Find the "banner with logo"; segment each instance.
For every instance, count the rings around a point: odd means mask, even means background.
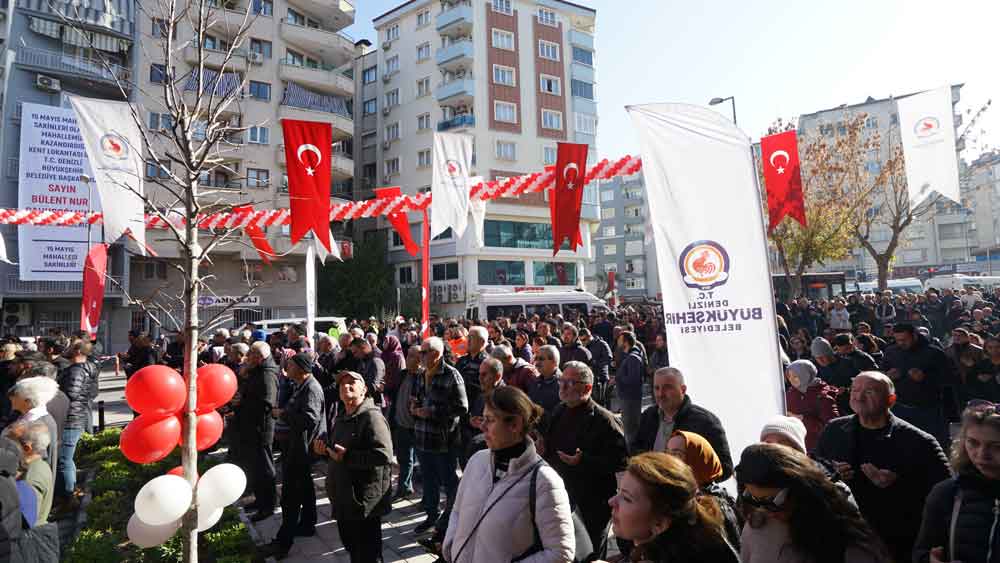
[[[455,238],[461,238],[467,228],[469,209],[469,182],[473,144],[472,135],[453,133],[442,133],[434,132],[434,139],[432,178],[432,195],[430,219],[431,223],[431,240],[452,227]]]
[[[128,103],[75,96],[69,96],[70,102],[77,116],[81,136],[94,173],[93,179],[103,204],[103,217],[105,240],[112,243],[126,233],[137,242],[141,253],[146,253],[143,189],[144,162],[141,135]]]
[[[764,227],[749,138],[728,119],[710,109],[683,104],[654,104],[626,107],[639,136],[648,204],[652,221],[671,364],[682,372],[692,401],[718,415],[725,426],[733,453],[758,440],[761,427],[770,416],[784,413],[784,383],[780,364]]]
[[[951,87],[943,87],[899,99],[897,103],[901,141],[904,155],[907,184],[911,204],[916,205],[934,192],[960,203],[959,175]]]
[[[22,118],[20,126],[20,155],[18,161],[18,206],[23,209],[64,210],[81,212],[103,211],[94,185],[85,181],[85,177],[93,176],[73,109],[24,102],[22,106]],[[70,227],[18,226],[17,231],[19,274],[21,281],[80,281],[86,256],[92,243],[102,241],[100,228],[84,226]]]

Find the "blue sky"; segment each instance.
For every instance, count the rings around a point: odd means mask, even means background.
[[[772,121],[835,106],[941,86],[948,83],[966,83],[958,110],[977,109],[991,97],[997,102],[975,129],[986,131],[964,156],[975,157],[981,148],[1000,148],[1000,28],[1000,2],[993,0],[897,0],[777,1],[575,0],[597,10],[597,97],[599,112],[598,148],[601,156],[610,158],[639,151],[624,105],[658,102],[706,103],[713,97],[736,96],[738,123],[749,136],[758,138]],[[375,39],[371,20],[403,1],[356,0],[356,24],[346,30],[352,37]],[[729,115],[729,104],[715,108]]]

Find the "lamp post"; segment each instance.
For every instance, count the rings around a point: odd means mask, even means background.
[[[732,105],[732,109],[733,121],[735,125],[738,125],[737,122],[735,104],[735,100],[733,96],[729,96],[724,98],[714,97],[709,101],[709,105],[714,106],[725,102],[726,101],[730,101]]]

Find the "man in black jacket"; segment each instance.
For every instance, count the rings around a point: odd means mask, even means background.
[[[584,363],[593,369],[592,354],[580,341],[577,327],[571,323],[563,323],[561,347],[559,347],[560,369],[564,368],[565,365],[571,361],[576,361]]]
[[[706,409],[694,404],[686,393],[687,389],[683,374],[674,367],[660,368],[654,375],[653,391],[656,405],[648,407],[642,414],[638,434],[630,449],[632,455],[648,451],[665,451],[667,442],[673,431],[680,430],[699,434],[711,444],[722,464],[723,474],[720,481],[728,479],[733,473],[733,464],[726,433],[718,417]]]
[[[610,402],[607,393],[607,385],[610,378],[610,369],[612,361],[612,350],[606,341],[586,328],[582,328],[579,332],[580,343],[590,351],[592,357],[591,366],[595,376],[595,386],[593,397],[602,406],[608,409]]]
[[[851,389],[851,405],[856,414],[831,420],[821,436],[816,452],[817,457],[833,460],[839,475],[851,488],[863,516],[885,543],[896,561],[909,561],[920,524],[924,502],[932,487],[950,476],[947,460],[935,437],[891,414],[889,409],[896,400],[895,388],[891,379],[880,372],[863,372],[857,376]]]
[[[253,343],[240,374],[244,379],[239,400],[234,402],[240,454],[243,459],[242,465],[248,476],[248,489],[255,495],[255,502],[247,507],[258,512],[252,519],[256,522],[270,517],[274,512],[276,505],[276,493],[275,470],[272,457],[272,446],[275,422],[271,412],[277,405],[277,379],[279,368],[272,357],[270,348],[267,343],[258,341]]]
[[[885,351],[883,366],[884,371],[894,383],[898,400],[893,409],[894,414],[932,435],[942,443],[949,442],[942,409],[942,388],[953,383],[952,365],[943,350],[931,344],[925,336],[917,334],[913,324],[899,323],[893,327],[894,344]]]
[[[356,361],[353,371],[360,373],[365,379],[367,390],[376,406],[382,407],[382,394],[385,383],[385,363],[375,355],[371,343],[362,337],[354,339],[351,344],[352,354]]]
[[[580,362],[571,362],[566,364],[559,382],[560,405],[555,408],[536,447],[538,451],[563,479],[571,504],[579,513],[589,534],[598,559],[605,559],[607,548],[607,534],[612,512],[606,500],[615,495],[617,488],[616,473],[625,470],[627,452],[624,430],[615,416],[592,400],[594,376],[589,366]]]

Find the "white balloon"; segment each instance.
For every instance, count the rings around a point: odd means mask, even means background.
[[[243,495],[247,484],[247,479],[243,470],[234,464],[224,463],[212,467],[201,476],[197,484],[197,495],[199,507],[212,508],[224,507],[234,503]]]
[[[162,544],[173,536],[179,528],[182,520],[178,519],[163,525],[151,525],[142,521],[138,514],[133,514],[129,520],[127,526],[127,536],[132,543],[141,548],[149,548]]]
[[[202,532],[208,530],[218,523],[222,516],[224,508],[221,507],[213,509],[209,507],[199,506],[198,513],[198,518],[197,531]]]
[[[174,475],[164,475],[152,479],[141,488],[135,499],[134,505],[136,514],[144,523],[154,526],[160,526],[173,522],[185,514],[190,507],[192,499],[193,492],[188,482],[184,478]]]

